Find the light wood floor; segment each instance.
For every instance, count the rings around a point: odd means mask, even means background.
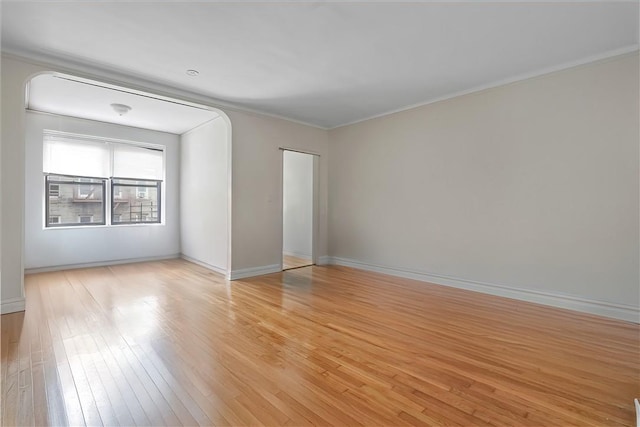
[[[298,267],[310,266],[312,263],[312,259],[308,258],[297,257],[289,255],[283,255],[283,269],[288,270],[286,269],[300,268]]]
[[[2,418],[4,425],[180,425],[443,425],[594,426],[634,424],[632,398],[639,395],[639,325],[340,267],[310,267],[231,283],[199,266],[178,260],[30,275],[26,277],[27,312],[1,316]]]

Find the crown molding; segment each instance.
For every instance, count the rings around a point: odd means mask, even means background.
[[[84,62],[71,58],[32,51],[14,49],[7,47],[2,47],[2,55],[8,58],[12,58],[44,67],[55,67],[56,71],[65,72],[82,78],[97,79],[108,84],[124,86],[134,90],[143,91],[170,98],[174,98],[223,110],[240,112],[283,120],[302,125],[328,131],[421,107],[458,97],[475,93],[567,70],[573,68],[632,54],[637,54],[640,47],[638,43],[599,54],[507,78],[429,99],[423,102],[409,105],[345,123],[329,127],[315,124],[272,113],[240,106],[229,102],[206,96],[162,82],[154,82],[140,75],[126,74],[121,71],[100,63],[88,61]]]
[[[332,130],[351,125],[421,107],[454,98],[495,88],[526,80],[532,79],[578,67],[619,57],[636,53],[640,50],[640,45],[635,44],[621,48],[608,51],[600,54],[594,55],[577,60],[567,62],[555,66],[543,68],[535,71],[494,81],[490,83],[477,86],[467,89],[432,98],[426,101],[402,107],[367,117],[328,128],[328,130]]]
[[[245,107],[209,96],[198,94],[189,90],[174,86],[166,82],[157,82],[140,75],[126,73],[101,63],[90,61],[82,61],[69,57],[53,55],[41,52],[18,49],[2,46],[2,56],[9,59],[13,59],[44,67],[55,67],[52,71],[65,73],[82,78],[97,80],[110,85],[123,86],[129,89],[149,93],[163,97],[172,98],[222,110],[239,112],[282,120],[323,130],[329,129],[319,125],[264,111]]]

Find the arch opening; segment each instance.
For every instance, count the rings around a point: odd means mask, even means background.
[[[24,273],[30,272],[166,258],[179,256],[229,276],[231,263],[231,122],[224,112],[214,107],[113,84],[56,72],[41,72],[30,77],[25,84],[25,179],[24,202]],[[80,211],[88,206],[89,202],[80,198],[82,191],[95,187],[86,183],[63,184],[48,184],[43,166],[43,135],[45,131],[99,140],[108,144],[158,145],[164,152],[164,167],[156,210],[162,212],[162,220],[157,223],[118,223],[116,207],[139,200],[124,200],[122,190],[128,188],[111,174],[106,180],[99,197],[94,194],[92,203],[101,203],[104,214],[100,222],[92,224],[90,215],[82,215]],[[65,202],[71,215],[81,218],[82,223],[57,227],[49,226],[54,219],[49,208],[64,186],[71,191]],[[147,189],[136,187],[136,197],[147,198]],[[114,109],[113,104],[122,104],[129,108]],[[112,151],[110,162],[116,162]]]

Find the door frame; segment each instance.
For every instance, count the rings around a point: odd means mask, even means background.
[[[304,154],[311,155],[313,159],[312,182],[312,234],[311,257],[311,265],[317,265],[319,254],[319,229],[320,225],[319,212],[319,170],[320,154],[306,150],[284,147],[278,147],[281,152],[280,159],[280,243],[280,270],[283,271],[284,241],[284,154],[286,151]]]

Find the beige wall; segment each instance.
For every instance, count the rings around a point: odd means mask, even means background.
[[[493,285],[621,305],[637,311],[639,297],[638,168],[639,151],[638,118],[638,54],[633,54],[532,79],[340,128],[330,131],[330,170],[329,253],[341,262],[360,261],[371,267],[391,267],[401,272],[428,273],[427,279],[444,282]]]
[[[336,262],[354,261],[367,268],[385,267],[384,271],[483,290],[533,300],[568,306],[584,301],[612,307],[613,314],[602,309],[601,314],[616,315],[620,309],[638,315],[638,223],[638,54],[596,63],[328,131],[260,115],[226,110],[232,125],[232,270],[248,275],[279,265],[282,239],[282,147],[319,153],[319,255],[322,262],[330,254]],[[25,155],[24,148],[24,83],[37,72],[53,70],[75,73],[68,69],[39,65],[3,56],[2,67],[2,140],[1,153],[2,227],[1,292],[3,311],[19,308],[22,295]],[[84,71],[80,75],[118,83],[100,70]],[[155,93],[206,103],[198,99],[150,86]],[[145,86],[121,78],[125,84],[144,91]],[[566,296],[570,303],[564,304],[557,297]]]
[[[328,192],[327,131],[283,120],[233,111],[228,113],[233,129],[233,141],[232,156],[233,160],[232,183],[233,202],[232,241],[232,270],[237,271],[254,268],[270,267],[274,269],[282,262],[282,152],[279,147],[291,148],[320,154],[319,173],[319,256],[327,255],[327,208]]]

